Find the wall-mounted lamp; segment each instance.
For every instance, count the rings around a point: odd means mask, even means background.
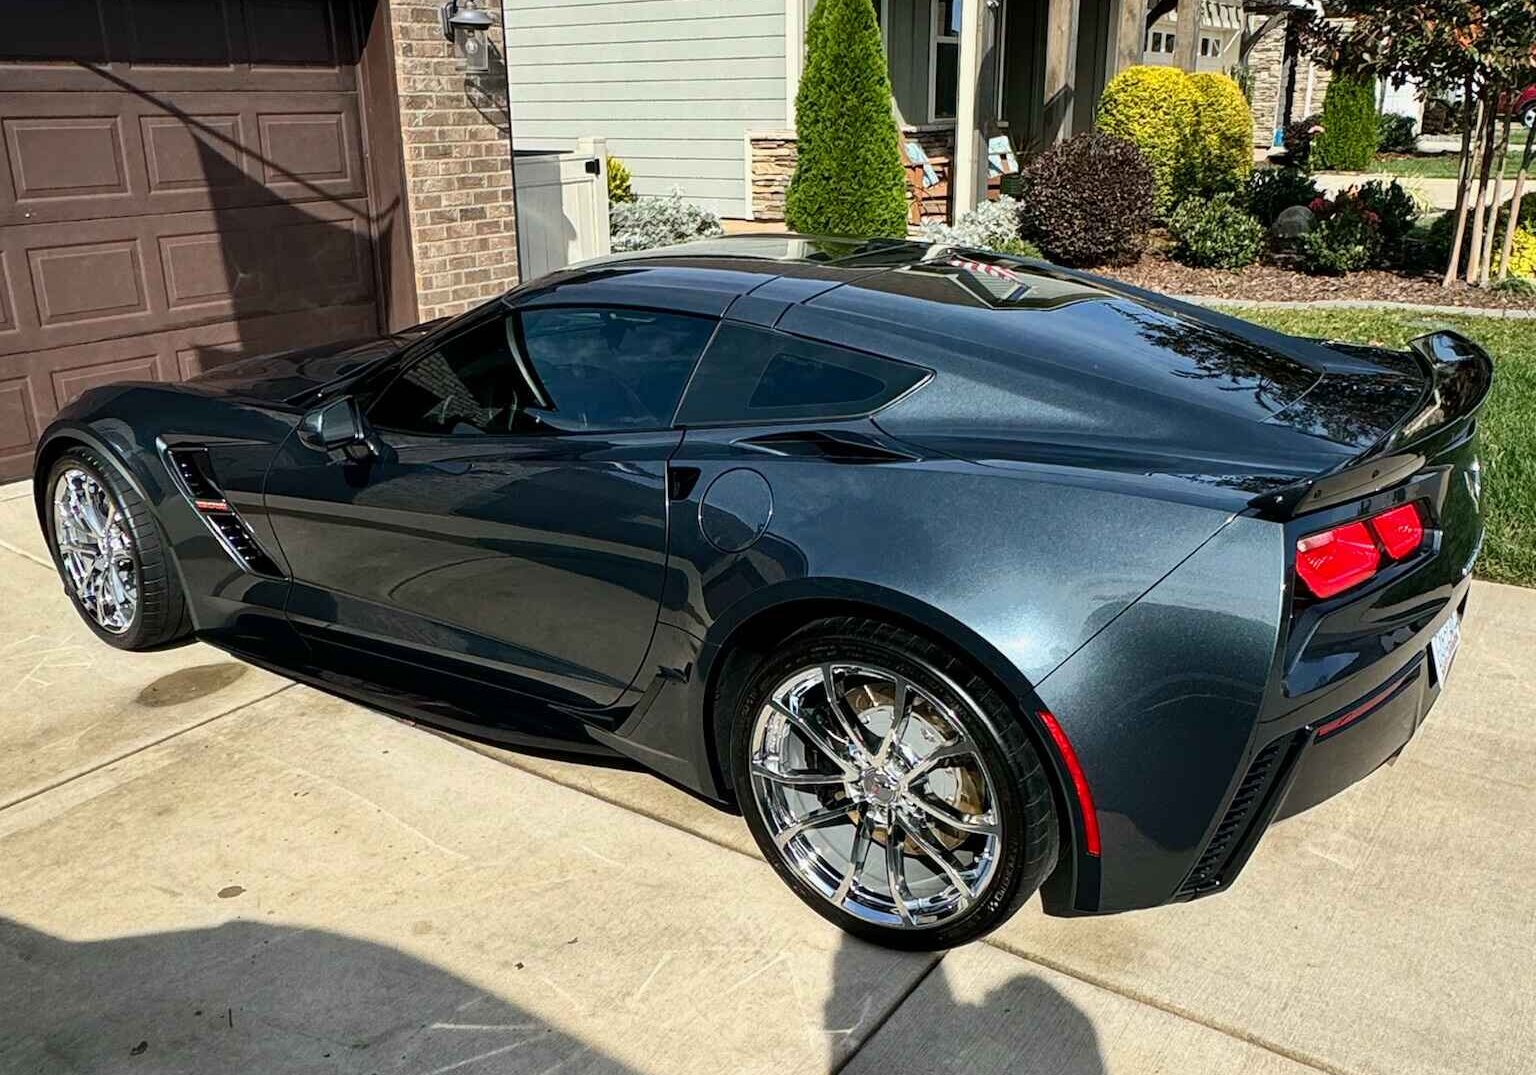
[[[441,26],[445,39],[454,42],[464,62],[465,70],[470,73],[484,73],[489,71],[489,50],[486,34],[487,29],[494,25],[494,18],[489,13],[479,9],[476,0],[445,0],[440,9]]]

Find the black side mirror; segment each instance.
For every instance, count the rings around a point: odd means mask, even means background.
[[[344,451],[352,460],[361,461],[375,454],[365,423],[356,401],[351,397],[344,397],[318,407],[304,416],[299,427],[299,438],[312,447],[327,451]]]

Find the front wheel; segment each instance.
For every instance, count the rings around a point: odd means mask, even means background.
[[[189,636],[191,628],[184,596],[159,529],[142,497],[112,464],[82,445],[68,449],[54,463],[47,474],[47,537],[57,568],[77,612],[99,638],[118,649],[143,650]]]
[[[852,617],[819,621],[801,630],[759,665],[742,691],[733,724],[732,767],[738,802],[765,857],[802,900],[842,929],[876,943],[904,949],[946,949],[979,938],[999,926],[1038,888],[1056,863],[1059,839],[1053,795],[1040,758],[1015,712],[991,686],[949,653],[919,636],[885,623]]]

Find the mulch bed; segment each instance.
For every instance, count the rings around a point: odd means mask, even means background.
[[[1336,277],[1315,276],[1270,264],[1259,264],[1237,271],[1191,268],[1154,253],[1146,254],[1133,265],[1098,269],[1099,273],[1164,294],[1205,296],[1240,301],[1279,301],[1312,302],[1326,300],[1387,301],[1424,305],[1536,310],[1536,297],[1471,287],[1459,282],[1450,288],[1441,288],[1439,276],[1373,270]]]

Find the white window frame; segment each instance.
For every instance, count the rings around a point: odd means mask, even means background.
[[[1147,47],[1147,51],[1155,55],[1160,55],[1162,52],[1164,33],[1159,30],[1154,30],[1149,32],[1149,41]]]
[[[940,117],[936,116],[937,58],[939,43],[952,44],[959,48],[961,38],[957,35],[941,34],[941,14],[943,10],[943,0],[929,0],[930,12],[927,101],[926,115],[929,124],[939,126],[957,123],[957,117]],[[994,100],[1001,104],[1005,85],[1007,25],[1006,12],[1007,0],[1000,0],[993,14],[997,31],[997,59],[995,75]],[[881,0],[883,10],[888,4],[888,0]],[[882,21],[882,27],[888,26],[888,22]],[[959,4],[970,0],[957,0]]]

